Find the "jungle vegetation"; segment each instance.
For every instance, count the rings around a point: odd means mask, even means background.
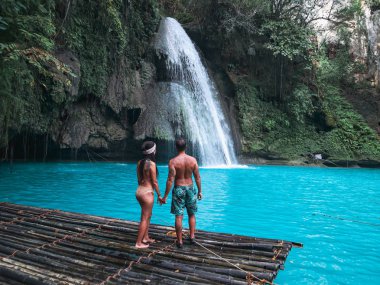
[[[363,118],[345,98],[344,93],[375,92],[368,82],[355,80],[355,76],[366,72],[366,65],[352,58],[350,47],[353,33],[364,34],[362,1],[352,0],[348,6],[341,1],[337,1],[324,13],[320,13],[329,2],[324,0],[312,1],[295,1],[281,0],[261,1],[255,0],[209,1],[169,1],[164,1],[167,9],[188,24],[198,23],[211,42],[210,47],[219,43],[220,64],[224,64],[236,86],[238,115],[243,136],[243,153],[249,154],[271,153],[277,157],[291,160],[317,153],[332,159],[347,159],[380,158],[379,136],[368,125]],[[318,43],[314,23],[320,20],[328,21],[336,31],[339,40],[333,45],[327,42]],[[367,2],[373,10],[379,9],[377,0]],[[356,30],[352,31],[352,22],[357,22]]]
[[[47,135],[65,115],[61,111],[69,107],[73,100],[102,100],[106,92],[107,80],[112,72],[121,61],[126,78],[134,70],[139,69],[161,16],[168,15],[176,18],[186,26],[199,28],[208,45],[213,47],[215,61],[226,70],[235,87],[235,102],[242,135],[243,155],[255,155],[266,152],[288,159],[296,159],[312,153],[322,153],[327,157],[338,159],[380,159],[380,142],[377,134],[345,98],[345,92],[364,92],[373,88],[365,82],[354,80],[355,75],[365,72],[366,66],[350,57],[350,22],[355,21],[360,22],[363,12],[360,0],[351,0],[350,5],[338,6],[322,16],[317,12],[326,5],[326,0],[309,1],[299,0],[206,0],[202,1],[182,0],[108,0],[104,1],[44,0],[2,0],[0,6],[0,147],[6,147],[14,136],[24,132]],[[340,40],[333,46],[329,43],[317,43],[314,23],[322,18],[334,25]],[[78,57],[80,64],[80,75],[58,59],[57,54],[61,49],[69,50]],[[79,76],[78,98],[73,98],[68,91]],[[380,0],[366,0],[373,11],[380,8]],[[359,33],[362,26],[358,25]]]

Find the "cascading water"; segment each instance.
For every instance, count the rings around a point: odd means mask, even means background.
[[[192,143],[193,151],[196,152],[202,165],[221,165],[225,164],[230,165],[237,163],[230,129],[225,118],[220,104],[218,100],[218,94],[214,85],[201,61],[200,57],[193,43],[179,23],[174,18],[166,18],[161,21],[155,45],[157,52],[165,61],[166,74],[169,81],[167,91],[163,96],[166,96],[166,108],[170,108],[170,103],[172,116],[176,113],[177,118],[180,118],[176,123],[174,130],[175,135],[183,135]]]

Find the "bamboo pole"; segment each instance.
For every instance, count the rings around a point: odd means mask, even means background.
[[[197,245],[190,245],[186,239],[184,248],[178,249],[173,245],[174,238],[167,234],[175,229],[167,226],[151,225],[150,233],[158,242],[153,244],[147,249],[136,249],[134,245],[139,223],[75,213],[56,211],[33,207],[6,203],[0,203],[0,268],[4,268],[15,282],[23,276],[32,276],[32,282],[44,276],[53,283],[72,284],[101,283],[109,276],[115,275],[117,279],[111,279],[107,285],[129,282],[135,284],[146,284],[165,280],[165,284],[201,283],[206,284],[246,284],[245,276],[247,271],[257,277],[272,281],[282,267],[290,250],[296,243],[272,239],[257,238],[200,231],[196,233],[197,241],[233,264],[237,264],[243,271],[239,270]],[[132,267],[128,269],[129,264],[133,261]],[[14,257],[5,258],[13,253]]]
[[[73,284],[84,284],[84,282],[81,283],[81,281],[66,277],[66,276],[53,273],[53,272],[30,266],[24,264],[10,259],[5,259],[1,261],[0,262],[0,268],[6,268],[9,270],[14,271],[18,271],[22,273],[27,274],[30,276],[48,280],[49,281],[54,283],[52,284],[62,284],[62,282],[67,282],[63,284],[70,284],[69,281]]]
[[[60,257],[54,259],[36,255],[32,252],[28,253],[22,252],[17,252],[14,257],[8,258],[2,260],[9,263],[13,263],[17,262],[20,267],[27,268],[33,268],[33,270],[51,273],[51,276],[56,276],[61,279],[80,284],[84,281],[86,282],[102,280],[103,276],[107,273],[101,273],[98,268],[86,267],[82,267],[77,264],[74,267],[72,264],[68,264]],[[84,271],[86,275],[83,274]],[[73,281],[69,281],[72,279]]]
[[[16,285],[17,283],[15,282],[21,282],[18,284],[29,285],[56,285],[56,283],[52,282],[43,276],[34,276],[26,273],[19,270],[12,270],[11,268],[0,266],[0,276],[2,276],[6,277],[7,284],[12,284],[13,281]]]
[[[156,267],[164,268],[170,270],[177,270],[183,272],[195,274],[195,276],[202,275],[207,275],[208,279],[224,284],[224,280],[229,280],[227,283],[231,281],[235,281],[234,277],[245,280],[246,276],[245,272],[234,269],[232,270],[214,267],[215,268],[204,268],[198,265],[186,265],[168,261],[167,260],[159,261],[152,259],[144,259],[141,263],[148,265],[152,265]],[[273,275],[266,274],[261,272],[255,274],[261,274],[262,278],[273,278]]]

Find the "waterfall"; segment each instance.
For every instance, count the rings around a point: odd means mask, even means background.
[[[166,96],[167,108],[172,104],[171,108],[178,120],[174,123],[174,135],[182,135],[192,144],[192,148],[198,157],[202,165],[221,165],[225,164],[230,165],[237,164],[231,132],[218,99],[219,95],[212,80],[210,78],[193,43],[179,23],[174,18],[165,18],[161,21],[155,44],[156,53],[164,58],[168,88],[167,92],[160,96]]]

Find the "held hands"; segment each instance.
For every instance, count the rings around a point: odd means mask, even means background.
[[[159,196],[158,198],[158,202],[161,204],[159,205],[166,204],[167,197],[163,197]]]

